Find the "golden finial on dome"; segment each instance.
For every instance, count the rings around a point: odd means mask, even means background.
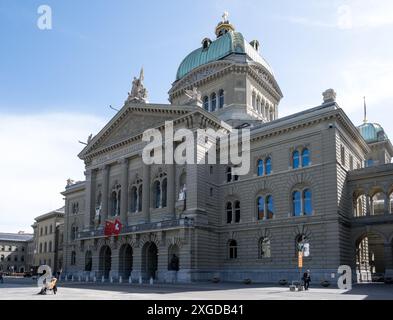
[[[229,13],[226,11],[225,11],[222,16],[222,20],[217,26],[215,32],[217,38],[230,31],[235,31],[235,29],[233,25],[228,21]]]

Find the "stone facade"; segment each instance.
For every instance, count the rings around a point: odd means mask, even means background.
[[[299,279],[298,258],[298,244],[308,243],[311,254],[304,258],[304,268],[310,268],[316,281],[329,279],[332,273],[336,273],[339,265],[346,264],[356,267],[356,246],[368,220],[359,228],[353,213],[353,198],[358,176],[369,175],[369,190],[378,176],[373,170],[383,170],[383,188],[386,199],[390,199],[393,186],[392,169],[388,164],[382,168],[364,168],[366,161],[374,152],[342,109],[336,104],[334,91],[325,91],[323,104],[283,118],[278,117],[278,105],[282,95],[271,69],[258,58],[253,59],[258,53],[242,42],[246,49],[229,51],[226,56],[194,68],[183,77],[176,80],[169,93],[171,104],[165,105],[127,102],[108,124],[93,138],[78,156],[85,162],[85,182],[69,183],[62,193],[65,197],[64,248],[64,271],[67,275],[136,281],[153,278],[165,282],[179,281],[184,282],[208,280],[218,277],[225,281],[242,281],[248,278],[258,282],[276,282],[281,279],[294,280]],[[251,132],[250,171],[238,177],[227,173],[231,165],[219,164],[204,164],[209,137],[202,141],[197,139],[193,150],[198,164],[145,164],[142,160],[143,149],[147,143],[142,140],[144,130],[155,128],[162,133],[166,133],[166,121],[173,121],[174,130],[189,129],[196,139],[198,129],[211,129],[226,134],[234,127],[247,127]],[[377,218],[384,221],[383,233],[386,271],[392,268],[391,256],[393,231],[392,210],[388,208],[385,215]],[[187,105],[187,91],[195,87],[209,100],[203,107]],[[119,236],[104,237],[105,222],[119,218],[123,225]],[[227,41],[238,41],[239,35],[232,35]],[[173,267],[179,258],[179,270]],[[392,154],[388,152],[386,159],[389,163]]]
[[[63,261],[64,221],[64,208],[61,208],[37,217],[33,226],[34,232],[34,266],[47,265],[50,267],[53,273],[61,271],[63,267]]]
[[[28,250],[28,246],[33,236],[32,234],[28,234],[21,232],[15,234],[9,233],[0,233],[0,272],[11,273],[23,273],[30,270],[31,264],[29,257]]]

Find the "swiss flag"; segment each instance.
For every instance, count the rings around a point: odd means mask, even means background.
[[[117,236],[118,235],[120,234],[122,228],[122,224],[119,219],[116,219],[114,222],[113,226],[112,233]]]
[[[110,221],[106,221],[105,224],[104,235],[107,236],[111,236],[113,232],[114,228],[114,223]]]

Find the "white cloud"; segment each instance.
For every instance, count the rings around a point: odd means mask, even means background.
[[[83,147],[77,140],[85,141],[90,133],[96,134],[105,122],[101,118],[84,114],[58,113],[54,114],[30,115],[20,115],[0,114],[0,146],[1,150],[0,163],[0,193],[1,197],[0,206],[0,232],[15,232],[19,230],[32,231],[29,227],[33,222],[34,217],[58,208],[64,205],[60,192],[65,189],[66,179],[70,177],[77,180],[82,180],[84,164],[77,156]]]

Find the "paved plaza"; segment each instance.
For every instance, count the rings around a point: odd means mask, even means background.
[[[288,287],[283,287],[271,285],[253,285],[222,283],[218,284],[208,283],[178,284],[173,285],[165,284],[124,284],[63,282],[59,284],[58,294],[37,295],[39,289],[36,285],[36,281],[29,279],[14,279],[6,278],[3,284],[0,284],[0,300],[142,300],[240,300],[347,300],[386,299],[393,300],[393,285],[379,284],[371,284],[355,285],[351,291],[340,290],[333,288],[326,288],[316,287],[307,292],[290,292]]]

